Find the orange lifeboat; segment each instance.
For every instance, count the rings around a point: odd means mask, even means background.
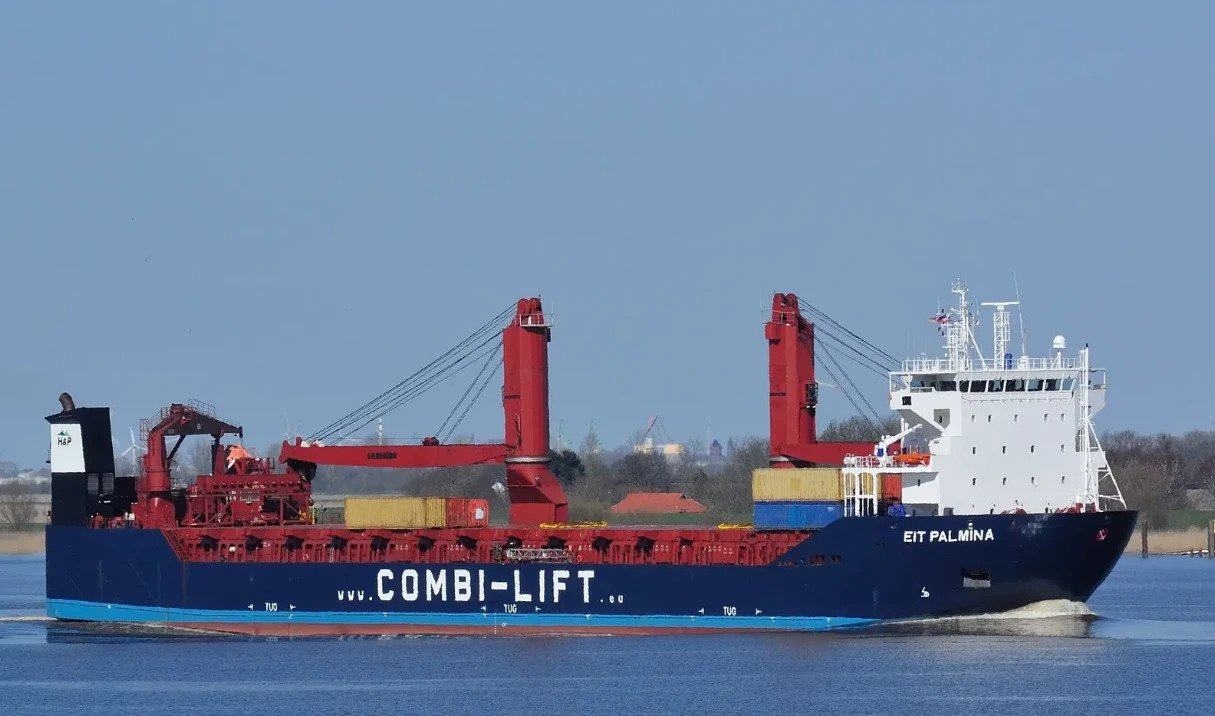
[[[929,464],[930,460],[930,454],[922,453],[902,453],[893,456],[893,459],[896,464],[903,466],[925,466]]]

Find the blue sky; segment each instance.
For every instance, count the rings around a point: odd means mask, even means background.
[[[676,439],[704,436],[710,414],[715,436],[766,434],[766,356],[761,323],[773,290],[795,291],[892,354],[935,353],[938,339],[926,319],[960,276],[980,300],[1009,300],[1018,274],[1032,353],[1045,353],[1055,332],[1093,345],[1094,361],[1110,369],[1110,397],[1099,428],[1176,431],[1215,426],[1209,386],[1199,377],[1215,343],[1203,317],[1211,299],[1212,93],[1214,5],[1110,3],[625,3],[73,3],[25,2],[0,6],[0,336],[0,458],[35,466],[46,458],[45,416],[65,389],[84,405],[112,405],[116,434],[173,401],[199,397],[244,426],[255,448],[282,438],[285,414],[306,433],[327,424],[424,364],[520,296],[540,294],[555,315],[551,360],[553,431],[577,440],[592,422],[607,444],[619,443],[656,413]],[[455,385],[385,419],[388,435],[433,434],[464,387]],[[463,427],[486,438],[501,434],[501,409],[489,390]],[[827,392],[821,414],[828,419],[852,413],[843,397]],[[866,382],[872,400],[885,401],[881,382]]]

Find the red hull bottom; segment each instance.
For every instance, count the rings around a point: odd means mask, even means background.
[[[766,631],[770,630],[747,628],[689,627],[620,627],[569,626],[559,627],[431,625],[424,626],[357,624],[285,624],[263,623],[175,623],[165,626],[221,633],[260,636],[313,637],[356,636],[492,636],[559,635],[589,635],[612,636],[639,635],[668,635],[702,633],[740,633]]]

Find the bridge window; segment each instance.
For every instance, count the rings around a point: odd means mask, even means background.
[[[986,381],[971,381],[971,392],[977,392],[981,393],[986,391],[987,385]]]
[[[1027,391],[1040,391],[1042,388],[1042,381],[1039,379],[1028,379]]]
[[[1017,379],[1015,380],[1006,380],[1005,385],[1006,391],[1024,392],[1025,388],[1025,379]]]
[[[959,389],[960,392],[969,392],[970,381],[965,380],[960,382]]]
[[[1003,392],[1003,380],[993,380],[989,381],[988,388],[989,392]]]
[[[1046,382],[1045,389],[1048,391],[1053,391],[1058,390],[1059,384],[1058,379],[1050,378],[1052,379],[1046,379],[1045,384]]]
[[[1070,378],[1064,378],[1062,389],[1066,391],[1072,390],[1074,385],[1074,379]]]

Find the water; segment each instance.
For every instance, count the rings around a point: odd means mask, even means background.
[[[279,639],[81,632],[38,620],[43,608],[42,557],[0,557],[0,714],[64,714],[90,710],[128,714],[256,713],[261,714],[528,714],[809,713],[927,715],[943,714],[1215,714],[1215,561],[1181,557],[1125,558],[1088,605],[1052,604],[1001,617],[936,620],[843,633],[641,637]]]

